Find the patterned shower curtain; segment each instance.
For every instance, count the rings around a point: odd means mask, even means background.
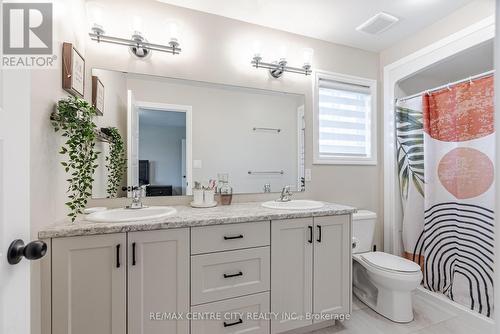
[[[397,156],[401,200],[402,200],[403,217],[402,228],[403,229],[402,238],[404,249],[404,257],[418,263],[423,267],[423,258],[419,256],[419,251],[415,251],[417,244],[421,243],[422,233],[424,229],[424,143],[422,105],[422,96],[418,96],[410,99],[398,101],[395,112],[396,116]]]
[[[410,258],[422,265],[424,273],[423,284],[429,290],[442,293],[453,300],[487,316],[491,316],[493,309],[494,203],[494,154],[495,146],[494,135],[493,76],[467,82],[416,99],[398,103],[396,113],[403,112],[403,116],[398,116],[398,144],[406,150],[405,154],[397,153],[407,162],[399,162],[401,194],[406,196],[406,207],[403,228],[403,241]],[[411,203],[411,187],[419,190],[422,186],[424,197],[416,199],[424,201],[424,217],[406,217],[411,206],[421,207],[421,202]],[[400,141],[410,139],[404,131],[413,129],[414,143],[420,145],[420,136],[422,130],[423,145],[410,148]],[[422,113],[417,112],[420,99]],[[408,152],[415,152],[413,158]]]

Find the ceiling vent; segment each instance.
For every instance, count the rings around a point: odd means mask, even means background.
[[[387,30],[400,20],[396,17],[391,15],[383,12],[380,12],[356,28],[356,30],[363,32],[368,34],[375,35],[379,34]]]

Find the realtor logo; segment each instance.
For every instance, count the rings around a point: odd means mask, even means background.
[[[3,3],[3,55],[51,55],[53,50],[53,12],[52,3]]]

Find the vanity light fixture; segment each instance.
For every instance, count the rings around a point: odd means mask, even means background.
[[[155,44],[148,42],[141,31],[142,29],[142,20],[136,17],[133,21],[133,33],[130,39],[123,38],[106,35],[102,24],[98,22],[94,22],[91,28],[89,35],[91,39],[99,43],[108,43],[127,46],[133,54],[139,58],[145,58],[153,51],[159,51],[174,54],[172,55],[180,54],[182,50],[178,41],[177,34],[178,30],[177,26],[172,23],[170,27],[172,35],[168,44],[168,45]]]
[[[285,57],[283,56],[277,61],[269,63],[270,62],[263,62],[260,52],[255,53],[251,63],[253,67],[257,68],[261,68],[268,69],[272,77],[276,78],[280,78],[284,72],[288,72],[300,74],[309,75],[312,73],[312,60],[314,52],[313,49],[307,48],[303,50],[304,54],[304,62],[302,67],[296,67],[288,66],[288,63]]]

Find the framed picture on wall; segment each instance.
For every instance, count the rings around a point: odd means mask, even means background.
[[[81,55],[74,47],[71,43],[64,42],[63,47],[62,58],[63,88],[71,94],[76,96],[83,97],[84,95],[85,67],[85,60]]]
[[[98,115],[102,116],[104,111],[104,86],[103,84],[97,76],[92,76],[92,104],[96,109]]]

